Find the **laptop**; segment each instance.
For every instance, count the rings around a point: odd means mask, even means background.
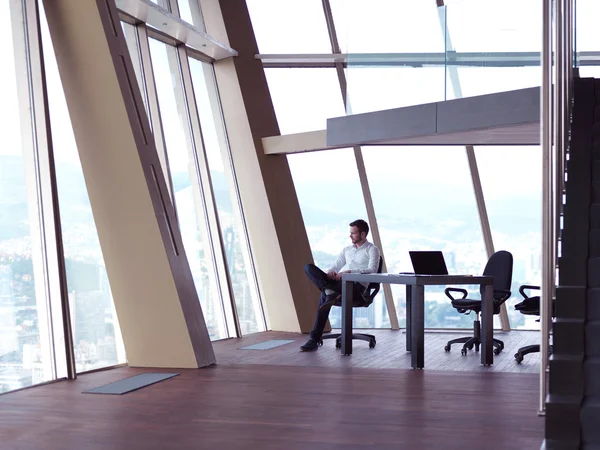
[[[442,251],[409,251],[409,253],[415,274],[424,275],[448,275],[447,267],[443,255]]]

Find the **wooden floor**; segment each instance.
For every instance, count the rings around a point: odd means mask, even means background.
[[[269,450],[348,449],[540,449],[544,421],[535,414],[538,397],[538,376],[527,373],[502,373],[491,371],[449,371],[381,369],[350,367],[319,367],[304,365],[219,364],[210,368],[197,370],[179,370],[179,376],[122,396],[82,394],[84,390],[131,376],[149,370],[122,368],[80,376],[77,380],[59,382],[0,396],[0,449],[5,450],[54,450],[137,449],[152,450],[223,449],[227,450],[250,449]],[[317,358],[333,350],[322,349],[311,355]]]
[[[315,352],[300,352],[299,347],[307,341],[307,335],[276,332],[259,333],[246,336],[240,339],[232,339],[215,342],[214,347],[218,362],[222,364],[253,364],[332,367],[395,368],[411,369],[410,353],[405,350],[406,334],[402,331],[380,330],[359,330],[375,335],[377,342],[375,349],[369,349],[367,342],[355,340],[353,344],[353,353],[350,357],[342,356],[335,348],[335,340],[325,340],[324,345]],[[448,340],[467,335],[468,332],[436,332],[425,333],[425,370],[464,371],[495,371],[539,374],[540,353],[527,354],[522,363],[517,364],[514,358],[515,352],[522,346],[539,343],[539,331],[513,331],[506,333],[495,331],[494,336],[505,343],[505,349],[495,357],[493,367],[481,366],[479,353],[472,350],[465,356],[461,355],[462,344],[453,345],[450,352],[445,352],[444,347]],[[268,350],[240,350],[244,347],[272,339],[294,340],[295,342]]]

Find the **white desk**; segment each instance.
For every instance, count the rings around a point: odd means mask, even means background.
[[[424,368],[424,286],[429,285],[485,285],[485,292],[481,308],[481,324],[482,328],[481,343],[481,363],[485,365],[493,365],[493,278],[489,276],[470,276],[448,275],[433,276],[427,275],[384,274],[370,274],[344,273],[342,277],[342,324],[341,351],[343,355],[352,355],[352,301],[351,296],[353,291],[352,282],[400,284],[406,285],[406,349],[411,352],[411,362],[413,368]]]

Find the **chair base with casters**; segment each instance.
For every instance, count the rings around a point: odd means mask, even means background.
[[[461,350],[461,355],[466,355],[468,350],[475,348],[475,351],[479,351],[479,348],[481,344],[481,328],[479,318],[479,313],[477,313],[477,317],[474,323],[474,331],[473,336],[463,337],[455,339],[448,341],[444,349],[447,352],[449,352],[452,344],[456,344],[463,343],[463,347]],[[504,345],[503,341],[494,338],[493,341],[494,350],[494,354],[497,355],[504,349]]]
[[[523,360],[525,355],[532,353],[540,352],[540,347],[539,343],[534,345],[529,345],[519,348],[517,352],[514,356],[517,363],[521,363]]]
[[[362,333],[352,333],[352,340],[360,340],[364,341],[369,342],[369,348],[374,348],[376,344],[376,339],[374,335]],[[322,340],[329,339],[336,339],[336,348],[341,348],[341,333],[328,333],[330,334],[323,335],[318,343],[321,345],[323,344]]]
[[[517,363],[521,363],[523,360],[525,355],[533,353],[541,352],[539,343],[534,345],[529,345],[519,348],[517,352],[514,356]],[[548,348],[549,354],[552,354],[552,346],[551,344]]]
[[[369,307],[373,302],[380,289],[380,283],[370,283],[365,289],[362,295],[361,294],[362,300],[359,304],[354,304],[353,307]],[[376,337],[370,334],[360,333],[352,333],[352,339],[360,340],[369,342],[369,348],[374,348],[376,344]],[[341,348],[341,333],[329,333],[322,336],[317,345],[323,345],[323,340],[328,339],[336,339],[336,348]],[[383,258],[380,256],[377,273],[382,273],[383,265]],[[333,306],[342,307],[341,297],[334,302]]]

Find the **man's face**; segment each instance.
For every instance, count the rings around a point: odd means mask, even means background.
[[[362,242],[364,234],[359,231],[358,227],[354,226],[350,228],[350,236],[352,244],[356,244]]]

